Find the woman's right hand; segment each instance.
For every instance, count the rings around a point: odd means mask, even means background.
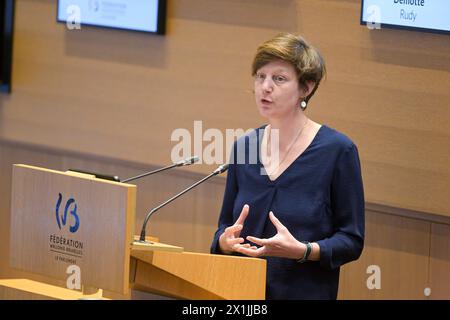
[[[231,226],[226,228],[219,238],[219,245],[222,252],[226,254],[230,254],[235,251],[241,246],[250,246],[247,244],[242,244],[244,241],[244,239],[240,237],[241,230],[243,229],[243,225],[246,218],[249,212],[249,205],[245,204],[238,218],[235,223]]]

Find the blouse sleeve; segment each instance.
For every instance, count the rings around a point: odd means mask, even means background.
[[[226,185],[224,194],[222,207],[218,223],[218,228],[214,235],[214,237],[211,245],[210,252],[214,254],[220,254],[221,252],[219,245],[219,236],[223,233],[225,229],[233,224],[233,212],[234,204],[238,189],[236,174],[236,159],[235,155],[236,147],[236,142],[233,147],[233,151],[230,160],[227,175]]]
[[[318,241],[320,248],[320,265],[328,269],[335,269],[348,262],[358,259],[362,252],[364,244],[365,220],[365,207],[363,186],[360,163],[357,147],[352,142],[339,156],[334,171],[331,187],[331,208],[333,216],[334,233],[331,237]]]

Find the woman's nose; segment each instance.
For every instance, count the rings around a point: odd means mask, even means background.
[[[272,80],[268,77],[265,79],[264,80],[262,84],[262,89],[266,92],[271,92],[273,89],[273,84]]]

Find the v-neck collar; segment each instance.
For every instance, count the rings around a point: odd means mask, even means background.
[[[323,128],[327,126],[322,124],[321,126],[310,143],[301,154],[299,154],[291,164],[284,170],[278,175],[278,177],[272,180],[269,175],[268,175],[265,167],[261,160],[261,151],[262,145],[263,135],[258,134],[257,136],[259,141],[258,142],[258,160],[260,167],[261,173],[264,172],[264,176],[265,174],[267,180],[272,184],[273,184],[277,183],[294,164],[301,159],[301,158],[311,147],[316,141]],[[264,130],[267,126],[268,125],[261,127],[260,130]]]

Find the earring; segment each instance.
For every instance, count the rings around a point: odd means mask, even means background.
[[[302,102],[301,100],[300,107],[303,111],[306,109],[307,105],[306,101],[304,99]]]

